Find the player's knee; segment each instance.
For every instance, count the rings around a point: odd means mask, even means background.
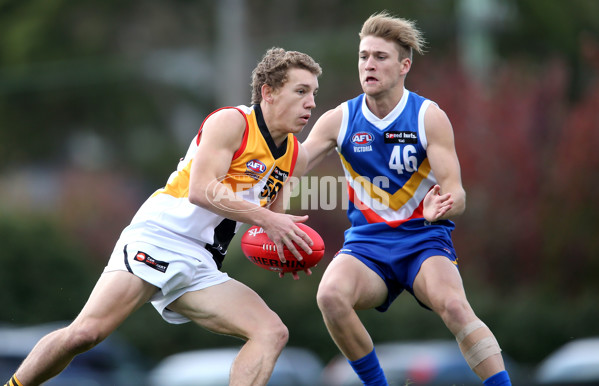
[[[439,308],[437,311],[440,315],[445,321],[451,321],[455,323],[461,323],[466,321],[472,318],[471,314],[472,312],[471,308],[465,298],[457,296],[449,296],[441,303]]]
[[[80,325],[71,325],[65,329],[66,337],[65,345],[69,348],[69,351],[76,353],[81,353],[89,350],[101,342],[106,337],[97,329],[92,326]]]
[[[282,322],[278,316],[274,315],[273,317],[261,322],[259,328],[256,328],[250,336],[250,339],[257,340],[264,343],[264,344],[272,347],[276,350],[281,350],[287,344],[289,337],[289,331],[286,325]]]
[[[280,321],[272,326],[272,338],[276,345],[282,348],[284,346],[287,344],[289,337],[289,331],[286,325],[281,321]]]
[[[286,345],[288,341],[289,337],[289,332],[287,327],[281,322],[275,325],[271,328],[270,332],[264,341],[271,347],[273,351],[278,353],[281,352]]]
[[[344,297],[340,291],[334,286],[325,285],[321,285],[318,289],[317,296],[317,304],[319,308],[322,313],[331,314],[335,314],[344,308],[345,301]]]

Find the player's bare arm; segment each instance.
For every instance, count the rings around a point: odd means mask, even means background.
[[[201,139],[190,172],[190,185],[189,198],[190,202],[199,206],[234,220],[248,222],[248,212],[254,210],[259,211],[258,206],[243,200],[236,200],[233,191],[223,184],[219,183],[229,170],[234,153],[240,147],[246,124],[244,117],[236,109],[224,109],[213,114],[206,120],[202,128]]]
[[[318,119],[307,138],[302,144],[306,152],[308,160],[306,169],[306,173],[319,163],[337,146],[337,140],[343,116],[341,106],[328,111]]]
[[[427,196],[424,203],[425,211],[425,218],[430,221],[452,218],[463,213],[465,209],[465,201],[466,195],[462,185],[460,166],[456,151],[453,130],[446,113],[433,103],[427,110],[425,116],[425,126],[428,143],[427,154],[432,170],[438,182],[437,186],[433,187]]]
[[[225,109],[217,112],[209,117],[203,125],[201,139],[198,149],[191,166],[189,199],[191,203],[233,220],[263,227],[273,242],[281,246],[285,244],[297,257],[301,258],[292,242],[297,239],[304,242],[296,242],[306,252],[310,251],[309,244],[312,240],[296,226],[294,222],[303,222],[307,220],[307,216],[294,216],[277,213],[236,197],[235,193],[228,187],[220,182],[223,176],[227,174],[234,154],[241,144],[242,139],[246,124],[244,117],[236,109]],[[280,257],[283,262],[284,257],[281,251]]]

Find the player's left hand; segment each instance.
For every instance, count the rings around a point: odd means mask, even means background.
[[[451,209],[454,202],[451,196],[451,193],[448,193],[441,195],[440,192],[441,189],[439,185],[435,185],[426,195],[423,203],[423,214],[425,219],[430,222],[434,222],[440,219]]]
[[[299,280],[299,277],[298,272],[300,271],[292,271],[291,274],[294,280]],[[303,270],[305,272],[307,276],[310,276],[312,273],[312,271],[308,268]],[[282,278],[284,277],[285,273],[286,272],[279,272],[279,277]]]

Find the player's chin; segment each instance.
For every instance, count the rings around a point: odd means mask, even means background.
[[[306,123],[302,122],[298,122],[290,128],[290,132],[293,134],[299,134],[303,130],[306,125],[307,121]]]
[[[364,82],[363,84],[362,82],[362,89],[364,93],[370,96],[376,96],[380,94],[382,90],[380,86],[377,81],[377,83],[368,83]]]

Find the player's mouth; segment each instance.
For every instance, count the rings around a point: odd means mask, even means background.
[[[367,78],[366,76],[365,83],[368,84],[372,84],[378,82],[378,79],[372,76],[368,76]]]
[[[304,115],[300,117],[301,121],[306,125],[309,120],[311,116],[311,114],[308,114]]]

